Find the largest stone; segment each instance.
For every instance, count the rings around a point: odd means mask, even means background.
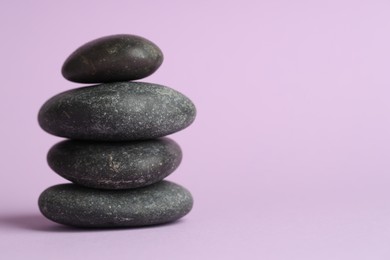
[[[109,141],[126,141],[147,139],[165,136],[181,130],[190,125],[195,118],[196,112],[194,104],[184,95],[170,88],[156,84],[137,82],[120,82],[118,83],[110,83],[70,90],[59,94],[48,100],[39,111],[38,120],[41,127],[50,134],[73,139]]]
[[[166,181],[160,182],[140,189],[115,191],[109,190],[101,190],[86,188],[72,184],[64,184],[53,186],[45,190],[40,196],[38,202],[40,210],[44,216],[53,221],[62,224],[81,227],[129,227],[161,224],[174,221],[184,216],[192,209],[193,203],[193,199],[189,191],[182,187],[174,183]]]

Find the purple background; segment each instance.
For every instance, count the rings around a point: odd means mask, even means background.
[[[390,2],[386,0],[278,1],[81,1],[10,1],[0,2],[1,52],[0,66],[1,84],[0,205],[0,250],[2,259],[168,259],[323,259],[386,260],[390,259],[390,192],[389,188],[390,150],[390,73]],[[143,81],[159,83],[177,89],[192,99],[198,108],[197,120],[187,129],[171,136],[183,147],[184,159],[179,169],[168,178],[190,189],[195,197],[195,208],[183,220],[171,225],[140,229],[88,231],[67,228],[48,221],[38,212],[37,199],[41,191],[54,184],[66,182],[49,169],[45,159],[48,148],[61,139],[42,132],[37,123],[37,113],[44,101],[59,92],[82,85],[66,81],[60,74],[62,63],[73,50],[85,42],[103,36],[118,33],[129,33],[146,37],[160,46],[165,55],[165,60],[158,72]]]

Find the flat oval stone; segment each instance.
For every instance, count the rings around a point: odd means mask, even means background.
[[[162,180],[174,171],[180,164],[182,157],[182,153],[179,145],[172,140],[167,138],[156,139],[134,142],[97,142],[66,140],[56,144],[52,147],[48,153],[47,160],[50,167],[61,176],[77,184],[88,187],[102,189],[128,189],[146,186]]]
[[[163,61],[163,54],[157,45],[146,39],[138,36],[121,34],[103,37],[89,42],[81,46],[68,57],[62,67],[62,75],[67,79],[74,82],[85,83],[102,83],[135,80],[145,78],[153,73],[159,68]]]
[[[174,183],[166,181],[162,181],[157,183],[143,188],[127,190],[100,190],[88,188],[72,184],[64,184],[53,186],[45,190],[40,196],[38,202],[40,210],[44,216],[53,221],[61,224],[80,227],[105,227],[109,228],[116,227],[131,227],[153,225],[166,223],[174,221],[186,215],[192,209],[193,203],[193,199],[189,191],[182,187]]]
[[[184,129],[192,123],[196,115],[196,109],[193,103],[184,95],[170,88],[156,84],[137,82],[120,82],[116,83],[110,83],[74,89],[58,94],[47,101],[39,111],[38,120],[41,127],[49,133],[57,136],[75,139],[105,141],[127,141],[149,139],[165,136]]]

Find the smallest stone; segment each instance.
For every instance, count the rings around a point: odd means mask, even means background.
[[[163,61],[163,54],[159,47],[152,42],[140,36],[122,34],[108,36],[96,39],[85,44],[80,47],[69,56],[64,63],[62,69],[62,75],[70,81],[81,83],[104,83],[126,81],[141,79],[146,77],[154,73],[159,68]]]

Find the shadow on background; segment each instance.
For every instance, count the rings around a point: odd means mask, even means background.
[[[72,227],[59,224],[53,222],[47,219],[43,215],[36,213],[31,213],[27,214],[24,214],[0,216],[0,227],[4,228],[29,230],[47,232],[95,232],[114,231],[135,230],[146,229],[150,229],[168,226],[176,225],[185,221],[183,219],[170,223],[150,226],[127,228],[84,228]]]

